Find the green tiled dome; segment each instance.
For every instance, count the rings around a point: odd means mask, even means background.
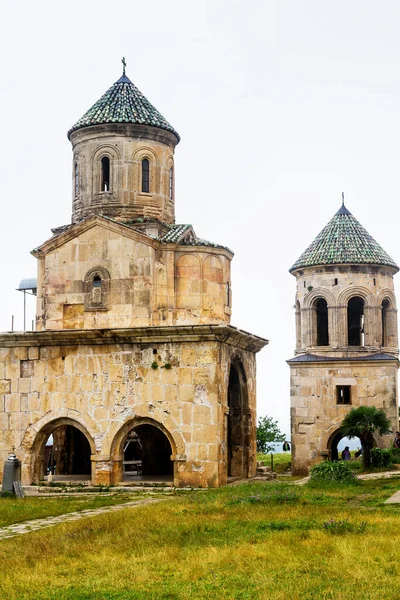
[[[371,236],[343,204],[339,210],[311,244],[288,271],[292,272],[300,268],[322,265],[347,264],[368,264],[389,266],[399,270],[398,266],[375,240]]]
[[[68,132],[68,138],[73,131],[90,126],[109,123],[130,123],[153,126],[170,132],[175,135],[179,142],[180,136],[174,129],[138,89],[124,73],[119,80],[82,116]]]

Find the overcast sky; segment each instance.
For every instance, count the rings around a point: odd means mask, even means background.
[[[176,151],[176,222],[191,223],[199,236],[229,247],[235,252],[232,273],[233,295],[233,325],[269,339],[271,343],[258,356],[258,412],[276,417],[285,433],[289,433],[289,368],[284,361],[292,356],[295,344],[294,311],[295,280],[287,270],[340,207],[342,190],[349,210],[398,263],[400,259],[399,219],[400,213],[399,148],[400,116],[400,3],[394,0],[324,0],[233,0],[107,1],[32,2],[4,0],[0,35],[1,179],[0,259],[1,265],[0,330],[10,330],[12,313],[18,329],[22,329],[23,295],[15,291],[20,279],[36,275],[36,264],[29,252],[51,236],[50,228],[71,222],[71,148],[65,133],[121,75],[121,56],[126,56],[128,76],[182,136]],[[28,322],[33,318],[33,304],[30,298]]]

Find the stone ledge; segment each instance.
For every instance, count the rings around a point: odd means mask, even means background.
[[[223,343],[253,352],[258,352],[270,342],[268,340],[244,331],[230,325],[184,325],[182,326],[146,327],[113,329],[69,330],[53,330],[29,332],[14,332],[0,333],[0,347],[70,346],[75,345],[140,344],[170,343],[177,342],[195,342],[214,341]]]

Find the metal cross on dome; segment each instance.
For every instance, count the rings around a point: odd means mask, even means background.
[[[125,71],[127,64],[124,56],[121,61],[123,65],[123,75],[125,75]]]

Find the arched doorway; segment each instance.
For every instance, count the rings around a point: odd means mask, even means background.
[[[344,437],[340,430],[338,430],[332,434],[328,442],[329,458],[330,460],[335,461],[341,459],[341,454],[343,449],[347,446],[349,446],[352,457],[356,451],[362,448],[359,438],[353,438],[350,440]]]
[[[251,437],[251,413],[249,409],[248,400],[247,382],[243,366],[239,360],[231,364],[228,388],[228,406],[229,410],[227,430],[227,444],[228,456],[227,463],[228,477],[234,477],[247,478],[249,473],[249,460]]]
[[[95,453],[94,444],[85,429],[77,423],[70,419],[57,419],[44,426],[37,435],[33,446],[34,466],[33,480],[36,482],[47,479],[50,474],[53,481],[82,481],[91,479],[91,455]]]
[[[146,423],[144,424],[139,424],[131,428],[125,436],[122,443],[123,463],[123,481],[138,480],[173,480],[173,463],[171,459],[172,451],[171,445],[166,434],[160,429],[154,425]]]

